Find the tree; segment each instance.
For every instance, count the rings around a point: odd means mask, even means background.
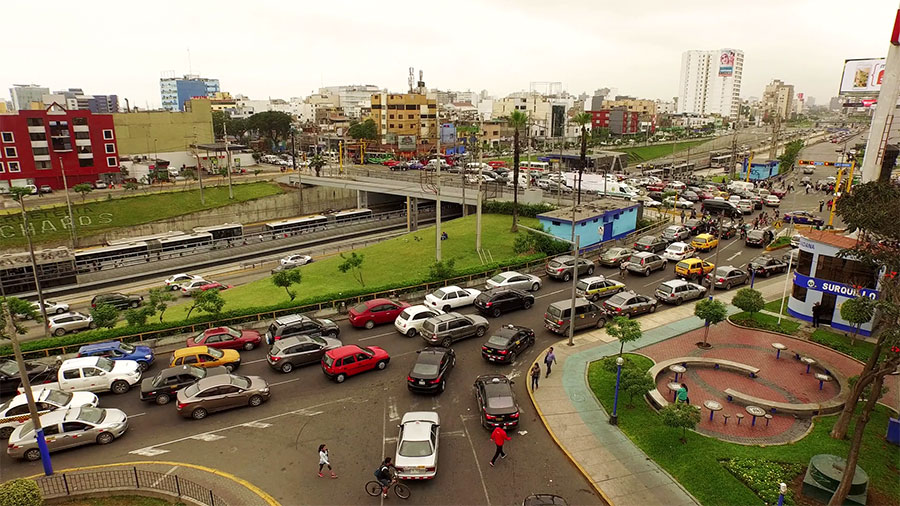
[[[364,259],[364,255],[351,252],[348,257],[341,252],[340,257],[345,260],[338,266],[338,270],[342,273],[347,273],[349,270],[362,287],[365,287],[361,269]]]
[[[429,279],[434,280],[442,280],[447,279],[453,276],[455,265],[455,259],[450,259],[434,262],[429,268]]]
[[[297,293],[289,289],[293,284],[300,284],[302,280],[302,274],[299,268],[292,268],[294,269],[282,270],[275,273],[272,277],[272,282],[275,286],[284,288],[291,301],[294,301]]]
[[[855,346],[855,339],[860,329],[861,325],[868,322],[873,318],[875,310],[875,301],[867,297],[860,296],[846,301],[840,306],[840,312],[841,318],[854,326],[854,330],[851,339],[851,345]]]
[[[247,130],[253,130],[264,136],[268,139],[273,150],[278,145],[279,141],[288,137],[291,129],[292,120],[290,115],[279,111],[264,111],[253,115],[248,118],[246,122]]]
[[[375,123],[370,117],[361,123],[358,122],[350,125],[348,133],[351,137],[357,140],[361,139],[376,140],[377,138],[377,128]]]
[[[144,306],[142,307],[133,309],[129,309],[124,312],[124,317],[129,327],[145,326],[148,318],[154,313],[153,309],[148,306]]]
[[[581,129],[581,145],[579,171],[579,177],[578,186],[576,190],[577,194],[577,204],[580,204],[581,199],[582,179],[584,170],[587,165],[586,155],[587,145],[587,134],[586,125],[592,122],[592,117],[590,113],[586,112],[582,112],[575,115],[573,119],[576,124],[580,125]]]
[[[642,396],[651,390],[656,388],[656,384],[648,372],[640,370],[635,367],[623,367],[620,387],[624,393],[629,396],[629,403],[628,407],[633,407],[633,404],[635,396]]]
[[[749,313],[752,319],[754,313],[763,309],[765,305],[765,302],[760,291],[749,288],[743,288],[738,290],[732,300],[732,305],[740,309]]]
[[[84,203],[86,195],[92,191],[93,189],[89,183],[80,183],[75,185],[72,189],[77,193],[81,194],[82,202]]]
[[[151,308],[151,315],[155,312],[159,312],[159,322],[163,321],[164,314],[168,307],[168,303],[175,300],[175,296],[171,290],[167,289],[167,287],[158,287],[149,289],[149,299],[145,307]]]
[[[227,121],[229,117],[227,113],[223,111],[212,111],[212,120],[214,135],[217,138],[221,138],[224,134],[224,126]]]
[[[779,173],[783,174],[790,170],[796,162],[800,153],[805,143],[801,140],[794,140],[786,145],[784,153],[778,157],[779,163]]]
[[[708,339],[709,327],[724,321],[727,316],[727,309],[724,303],[718,300],[704,299],[696,303],[694,314],[705,321],[705,327],[704,339],[702,347],[708,347]]]
[[[513,129],[514,136],[513,145],[513,187],[514,191],[513,198],[513,220],[511,230],[513,232],[517,232],[518,211],[518,192],[519,176],[520,152],[521,148],[520,143],[520,131],[527,127],[528,116],[523,112],[516,110],[509,115],[508,123]]]
[[[32,319],[36,321],[41,321],[41,315],[39,310],[30,302],[14,297],[0,297],[0,338],[7,339],[12,339],[8,332],[8,325],[6,319],[6,312],[3,308],[4,305],[8,304],[15,332],[20,335],[27,334],[27,329],[19,323],[23,319]]]
[[[622,355],[625,343],[635,341],[642,337],[642,333],[639,321],[622,316],[615,316],[611,323],[607,325],[606,330],[609,335],[616,338],[621,342],[619,356]]]
[[[134,182],[128,182],[124,184],[124,189],[126,192],[129,191],[134,191],[138,189],[138,184]]]
[[[110,304],[102,303],[91,309],[90,314],[94,324],[99,328],[107,328],[111,329],[115,326],[119,316],[119,310]]]
[[[692,405],[684,403],[670,403],[659,412],[664,425],[675,429],[682,428],[682,434],[680,440],[682,443],[686,443],[685,434],[687,428],[694,429],[697,423],[699,423],[701,417],[699,409]]]
[[[309,166],[314,170],[316,177],[319,177],[321,169],[326,165],[325,159],[321,155],[317,154],[310,158],[309,162]]]
[[[196,310],[212,314],[216,314],[220,313],[225,304],[225,301],[220,294],[218,289],[213,289],[209,290],[202,290],[196,291],[191,295],[192,299],[192,304],[189,308],[185,319],[188,319],[193,311]]]

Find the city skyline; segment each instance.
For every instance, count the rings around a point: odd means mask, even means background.
[[[405,91],[409,66],[423,71],[426,86],[445,90],[487,90],[496,97],[527,89],[531,81],[560,81],[566,91],[575,95],[603,87],[616,88],[620,94],[669,101],[677,95],[682,52],[730,47],[744,51],[745,61],[741,98],[760,97],[767,83],[778,78],[822,103],[837,93],[844,59],[885,56],[895,2],[871,0],[866,7],[866,30],[852,29],[852,37],[836,35],[832,27],[847,25],[842,3],[802,1],[785,4],[771,0],[754,3],[752,9],[736,2],[699,1],[687,6],[652,1],[636,13],[627,6],[601,6],[579,1],[559,3],[551,10],[537,1],[476,3],[464,0],[457,11],[468,14],[459,20],[434,7],[403,0],[377,11],[363,10],[351,16],[352,2],[273,7],[225,2],[200,5],[190,17],[169,17],[163,1],[151,12],[130,12],[132,8],[96,9],[97,19],[107,29],[79,31],[85,54],[104,54],[103,58],[55,59],[53,65],[33,55],[57,50],[58,40],[30,38],[26,23],[8,26],[11,39],[29,40],[29,50],[7,54],[2,84],[5,101],[12,84],[35,83],[54,89],[77,86],[91,92],[114,93],[138,107],[160,108],[159,79],[166,72],[201,74],[221,81],[221,90],[260,99],[310,95],[320,87],[347,84],[372,84],[390,91]],[[404,38],[392,27],[391,19],[403,11],[423,20]],[[68,19],[52,17],[42,21],[47,30],[72,28]],[[153,26],[152,34],[136,37],[135,25],[122,21],[140,16],[142,26]],[[11,14],[27,15],[23,6],[13,5]],[[770,24],[782,27],[774,37]],[[461,40],[479,41],[470,45]]]

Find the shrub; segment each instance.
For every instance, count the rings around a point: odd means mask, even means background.
[[[99,328],[113,328],[116,324],[120,312],[113,305],[102,303],[99,304],[90,311],[90,315],[93,319],[93,323]]]
[[[432,280],[440,280],[453,277],[455,265],[455,259],[450,259],[438,261],[429,266],[429,278]]]
[[[128,326],[131,327],[138,327],[146,325],[147,320],[154,312],[153,308],[146,306],[136,309],[129,309],[124,312],[124,316]]]
[[[44,502],[38,485],[31,479],[17,478],[0,484],[0,506],[41,506]]]
[[[732,301],[732,305],[737,307],[744,311],[749,312],[752,318],[753,313],[761,310],[765,307],[765,302],[760,291],[749,288],[743,288],[737,291]]]
[[[529,217],[533,218],[540,214],[554,210],[555,206],[546,203],[536,204],[525,204],[519,203],[518,208],[518,215],[521,217]],[[510,201],[494,201],[492,200],[484,203],[483,208],[484,213],[513,215],[513,203]]]
[[[789,483],[803,471],[803,465],[795,463],[782,463],[762,459],[744,458],[733,458],[720,461],[724,467],[752,490],[767,504],[776,504],[778,500],[780,483]],[[789,505],[795,504],[793,492],[789,487],[784,499],[784,504]]]
[[[670,403],[659,412],[662,423],[666,426],[673,428],[682,428],[682,434],[680,439],[682,443],[686,442],[685,436],[685,432],[688,428],[693,429],[700,420],[700,410],[696,407],[692,405],[684,403]]]

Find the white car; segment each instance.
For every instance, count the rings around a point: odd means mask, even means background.
[[[435,477],[438,458],[440,423],[439,415],[435,412],[423,412],[407,412],[402,418],[399,426],[400,430],[394,462],[398,478],[406,480],[431,479]]]
[[[85,406],[96,407],[99,402],[98,398],[94,393],[86,392],[64,392],[55,389],[33,388],[32,391],[38,414],[42,415],[58,409],[67,409]],[[17,395],[0,406],[0,440],[7,440],[15,429],[31,419],[25,393]]]
[[[48,318],[48,324],[50,333],[57,337],[69,332],[86,329],[91,329],[96,327],[91,316],[76,312],[69,312],[56,315]]]
[[[695,248],[689,244],[682,242],[674,242],[667,247],[662,256],[668,260],[678,262],[695,255]]]
[[[487,280],[486,285],[486,289],[490,289],[499,287],[508,288],[514,288],[527,291],[536,291],[540,289],[541,285],[541,279],[537,276],[529,274],[524,274],[514,271],[507,271],[498,274]]]
[[[445,312],[464,306],[473,304],[478,295],[482,292],[476,289],[465,289],[452,285],[436,290],[434,293],[426,295],[424,303],[429,306],[441,309]]]
[[[663,204],[668,207],[685,208],[692,208],[694,204],[687,200],[680,197],[678,198],[677,203],[674,197],[670,196],[663,199]]]
[[[69,304],[63,303],[58,303],[46,300],[44,302],[44,307],[48,316],[48,317],[55,314],[61,314],[69,311],[70,307]],[[32,302],[32,306],[36,312],[40,313],[40,303],[36,301],[37,302]],[[31,318],[27,315],[22,315],[26,319]]]
[[[795,234],[791,237],[790,242],[790,247],[793,248],[799,248],[800,244],[800,241],[805,238],[803,235],[799,234]]]
[[[754,205],[753,201],[745,199],[741,199],[741,200],[737,202],[737,208],[744,214],[751,214],[753,211]]]
[[[300,266],[305,265],[312,262],[312,257],[308,255],[292,254],[285,257],[280,260],[280,264],[284,266]]]
[[[777,196],[773,195],[767,195],[769,196],[765,197],[764,203],[766,206],[773,207],[778,207],[780,204],[780,200]]]
[[[408,337],[413,337],[420,333],[424,322],[429,318],[442,314],[442,310],[422,305],[415,305],[406,308],[401,313],[394,321],[395,328],[402,334]]]
[[[733,195],[729,196],[728,201],[733,203],[736,205],[741,201],[742,197],[739,195]]]
[[[641,196],[633,197],[628,200],[642,203],[643,207],[650,208],[660,207],[661,203],[646,195]]]
[[[180,273],[169,277],[165,281],[165,285],[172,290],[179,290],[182,283],[184,283],[195,280],[203,280],[202,276],[196,275],[192,275],[184,273]]]
[[[106,182],[102,181],[96,181],[94,184],[94,188],[97,189],[106,189],[108,188],[108,184]]]
[[[189,296],[200,289],[200,287],[207,285],[211,283],[210,281],[200,278],[198,279],[193,279],[178,285],[181,292],[183,296]]]

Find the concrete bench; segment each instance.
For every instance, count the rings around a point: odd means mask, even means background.
[[[648,392],[651,402],[657,409],[661,409],[666,407],[669,403],[665,397],[660,393],[658,389],[653,389]]]
[[[664,360],[654,365],[649,371],[650,375],[655,381],[662,372],[667,371],[671,365],[682,364],[687,366],[696,365],[712,366],[718,369],[728,369],[748,373],[752,378],[759,374],[759,368],[737,362],[723,359],[700,357],[680,357],[674,359]]]
[[[801,416],[812,416],[836,413],[841,410],[846,401],[847,392],[842,390],[840,394],[832,398],[822,402],[814,403],[790,403],[768,400],[757,397],[729,388],[724,391],[730,401],[736,402],[743,405],[753,405],[762,407],[771,411],[796,415]]]

